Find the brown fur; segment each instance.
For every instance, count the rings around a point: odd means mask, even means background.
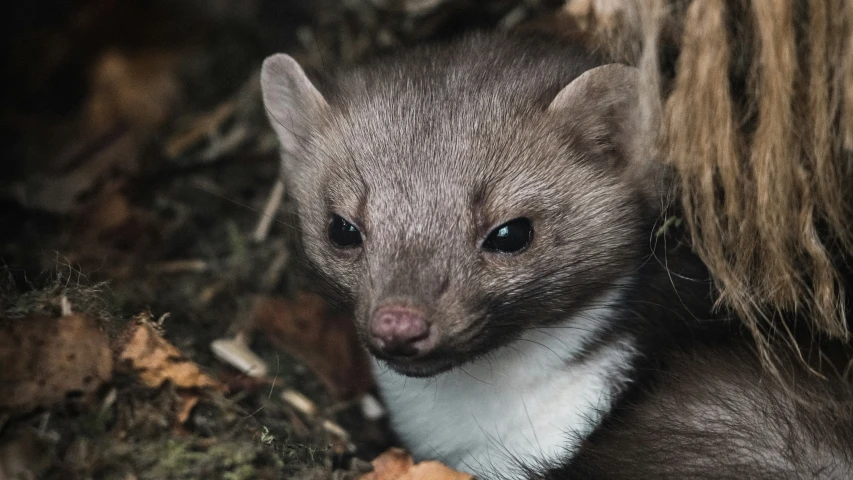
[[[802,402],[797,402],[777,382],[769,381],[752,349],[743,343],[727,341],[687,350],[676,350],[668,354],[661,364],[651,365],[646,372],[653,378],[637,386],[638,400],[629,398],[589,440],[569,465],[536,478],[540,480],[572,478],[741,479],[819,478],[834,479],[851,478],[853,462],[853,408],[850,383],[836,374],[826,360],[812,363],[812,368],[821,369],[832,381],[824,382],[807,373],[797,360],[786,357],[787,373],[794,379],[795,389]]]
[[[837,76],[840,80],[836,88],[841,97],[841,132],[843,136],[843,149],[848,152],[853,150],[853,55],[843,55],[840,71]],[[842,51],[853,52],[853,9],[849,0],[844,3],[842,10],[843,29],[841,29],[844,36],[843,40]],[[847,165],[843,167],[846,175],[853,173],[853,163],[848,155]]]
[[[773,346],[781,343],[796,345],[783,325],[795,315],[808,318],[816,334],[848,340],[849,334],[844,311],[845,292],[838,259],[853,253],[850,200],[851,152],[853,142],[853,5],[851,1],[760,0],[729,2],[722,0],[670,0],[664,7],[656,0],[573,0],[565,10],[590,30],[590,38],[613,56],[639,65],[646,84],[647,105],[665,104],[658,152],[677,174],[676,182],[693,247],[711,269],[721,296],[721,305],[733,310],[755,336],[766,365],[775,372]],[[675,55],[660,56],[660,52],[679,52],[673,73],[664,67]]]

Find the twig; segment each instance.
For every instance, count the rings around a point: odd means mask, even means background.
[[[62,295],[60,299],[60,304],[61,316],[66,317],[64,316],[69,316],[73,314],[72,306],[66,295]]]
[[[259,243],[264,241],[267,237],[269,229],[282,201],[284,192],[284,183],[279,179],[275,183],[263,212],[260,218],[257,226],[253,234],[253,240]]]
[[[287,389],[282,392],[281,397],[285,402],[298,411],[310,418],[312,418],[316,416],[318,412],[317,406],[303,394],[293,389]]]
[[[212,284],[205,287],[198,296],[197,302],[201,305],[206,305],[211,302],[214,298],[226,288],[228,284],[225,280],[218,280]]]
[[[281,277],[282,273],[289,263],[290,255],[289,250],[284,246],[282,246],[265,273],[260,283],[261,291],[266,292],[271,291]]]
[[[199,259],[187,259],[185,260],[180,260],[157,263],[149,266],[148,270],[153,273],[162,274],[189,273],[201,273],[207,270],[209,266],[205,260]]]
[[[182,155],[193,146],[205,139],[215,135],[217,129],[230,117],[234,114],[236,104],[232,101],[228,101],[216,107],[213,111],[211,111],[196,118],[191,126],[185,131],[173,136],[167,142],[165,148],[165,152],[168,157],[173,159]]]

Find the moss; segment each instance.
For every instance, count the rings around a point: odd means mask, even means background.
[[[115,310],[111,308],[110,294],[108,282],[92,282],[82,273],[69,264],[57,261],[56,269],[31,282],[26,278],[16,279],[9,267],[0,267],[0,319],[12,320],[32,315],[61,316],[64,300],[72,311],[96,319],[101,327],[109,333],[116,333],[119,323],[115,315]]]
[[[271,467],[276,470],[283,468],[285,464],[277,456],[271,455],[260,446],[251,442],[221,439],[205,447],[205,443],[202,439],[194,438],[181,439],[171,438],[163,442],[150,442],[142,445],[135,453],[138,475],[140,479],[193,479],[207,477],[231,479],[242,479],[257,478],[257,467]]]

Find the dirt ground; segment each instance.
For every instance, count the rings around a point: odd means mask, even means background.
[[[288,201],[266,210],[277,180],[277,145],[260,104],[258,70],[264,56],[286,50],[315,73],[418,42],[447,39],[473,29],[504,29],[551,19],[561,1],[387,0],[192,0],[186,1],[38,0],[3,17],[2,168],[0,178],[0,479],[35,478],[225,478],[356,478],[370,469],[369,461],[395,443],[375,399],[366,358],[354,339],[346,311],[333,308],[313,292],[315,282],[303,267]],[[240,371],[240,359],[255,353],[267,370]]]

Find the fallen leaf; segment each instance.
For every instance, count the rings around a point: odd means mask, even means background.
[[[149,130],[156,128],[168,118],[181,98],[180,82],[178,78],[178,61],[180,57],[175,52],[152,50],[131,54],[115,50],[111,50],[104,53],[97,61],[92,71],[91,82],[91,94],[85,106],[85,116],[92,131],[104,131],[119,123],[126,123],[138,129]]]
[[[438,461],[427,461],[415,464],[410,453],[398,448],[391,448],[372,461],[374,470],[359,477],[359,480],[473,480],[474,476],[451,469]]]
[[[454,470],[437,461],[427,461],[416,464],[412,467],[407,474],[402,476],[399,480],[471,480],[475,479],[472,475]]]
[[[171,381],[178,389],[203,389],[208,388],[223,391],[225,387],[212,377],[201,370],[199,366],[184,356],[179,350],[160,335],[149,315],[142,314],[135,317],[119,336],[116,344],[117,360],[121,369],[135,373],[143,384],[152,388],[159,388],[166,380]]]
[[[46,407],[56,405],[64,401],[68,394],[82,394],[85,399],[95,392],[101,385],[111,379],[113,363],[108,339],[95,320],[85,316],[73,314],[57,318],[34,316],[21,319],[0,321],[0,398],[0,408],[27,411],[39,406]]]
[[[319,378],[331,394],[341,399],[355,398],[368,391],[373,384],[367,353],[360,344],[351,317],[334,311],[317,295],[300,291],[292,300],[288,301],[278,298],[260,297],[256,303],[254,327],[268,336],[276,345],[304,362]]]
[[[415,464],[415,462],[410,454],[401,448],[390,448],[370,462],[373,467],[373,471],[362,476],[360,480],[395,480],[406,474]]]
[[[398,448],[391,448],[386,451],[374,459],[371,463],[375,470],[364,475],[359,480],[394,480],[398,479],[408,472],[414,465],[413,457],[405,450]]]
[[[116,356],[119,369],[134,373],[145,386],[158,389],[164,382],[169,381],[179,390],[179,402],[176,408],[175,416],[178,428],[188,420],[193,409],[199,401],[198,390],[207,389],[225,391],[225,386],[201,370],[199,366],[184,356],[177,348],[162,337],[159,325],[154,322],[148,314],[140,314],[133,318],[118,337],[114,348],[117,352]]]

